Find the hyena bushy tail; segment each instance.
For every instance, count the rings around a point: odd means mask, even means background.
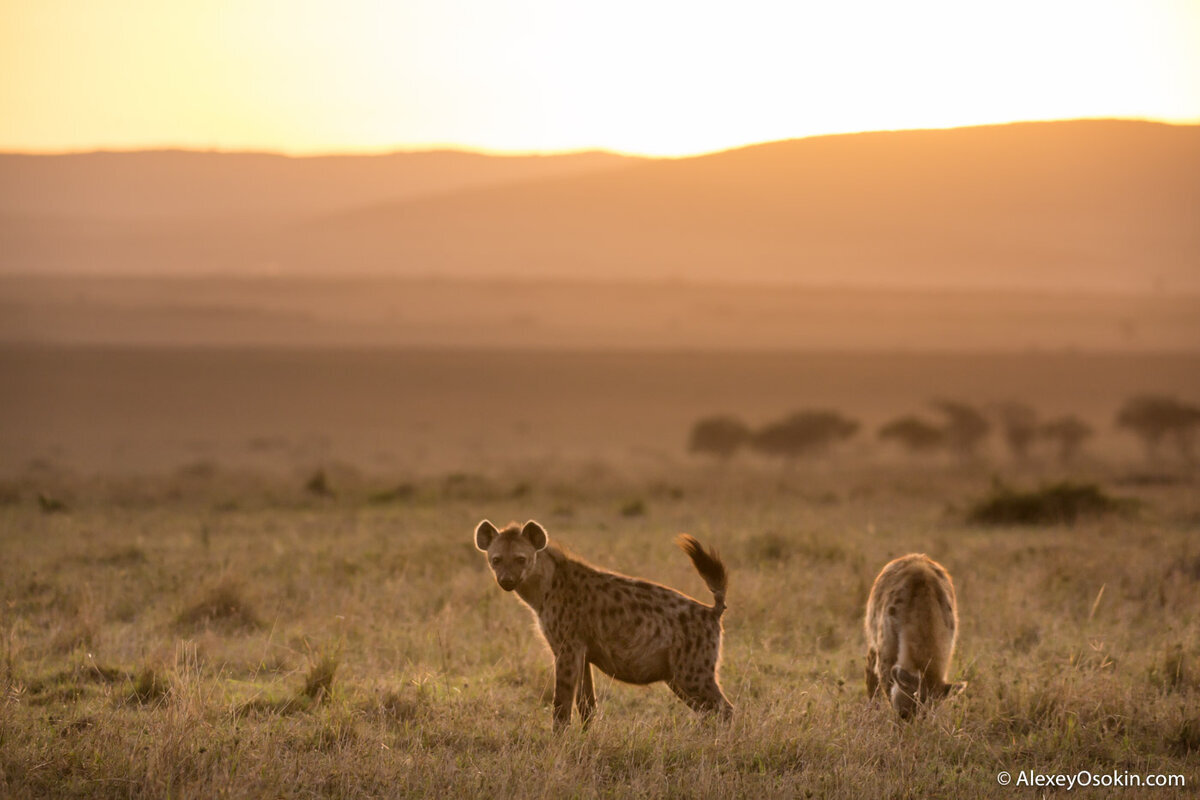
[[[695,538],[687,534],[681,534],[675,539],[676,543],[691,559],[695,567],[714,596],[714,611],[718,617],[722,614],[726,607],[725,600],[727,585],[727,574],[724,564],[714,550],[704,548]]]

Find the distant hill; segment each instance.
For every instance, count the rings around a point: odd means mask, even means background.
[[[249,217],[283,219],[337,212],[356,207],[548,177],[583,174],[630,163],[638,159],[598,152],[548,156],[497,156],[449,151],[359,155],[289,157],[275,154],[165,150],[47,155],[0,154],[0,214],[18,217],[110,221],[217,220]]]
[[[582,174],[531,179],[266,222],[245,217],[220,223],[193,218],[61,222],[8,215],[0,224],[3,271],[159,274],[254,273],[593,279],[776,282],[859,286],[967,288],[996,287],[1055,290],[1200,291],[1200,127],[1121,121],[1073,121],[817,137],[761,145],[688,159],[639,162]]]

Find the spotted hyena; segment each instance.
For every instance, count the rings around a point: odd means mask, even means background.
[[[911,554],[896,559],[887,564],[876,578],[869,597],[865,620],[867,645],[866,682],[868,696],[875,698],[881,690],[901,717],[909,718],[918,707],[963,690],[967,683],[948,683],[946,679],[955,644],[958,625],[955,591],[951,578],[944,567],[923,554]]]
[[[515,592],[532,609],[555,658],[554,725],[557,730],[569,724],[573,699],[586,726],[595,709],[591,664],[618,680],[639,685],[663,681],[692,708],[730,718],[733,708],[720,689],[717,676],[727,581],[724,565],[714,552],[705,549],[692,536],[680,535],[676,542],[690,558],[714,596],[711,608],[666,586],[598,569],[550,544],[545,529],[532,519],[523,526],[513,522],[501,530],[485,519],[475,528],[475,545],[486,554],[500,588]]]

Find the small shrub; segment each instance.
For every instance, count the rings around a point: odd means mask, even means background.
[[[146,559],[145,553],[139,546],[131,545],[126,547],[117,549],[97,559],[96,564],[111,566],[132,566],[145,563]]]
[[[816,410],[798,412],[782,420],[769,424],[754,435],[752,445],[764,455],[780,457],[790,461],[805,455],[823,453],[837,443],[852,437],[861,426],[857,421],[843,416],[835,411]]]
[[[1031,652],[1041,641],[1041,632],[1039,628],[1036,624],[1029,623],[1023,626],[1019,632],[1010,641],[1009,645],[1015,652],[1023,654]]]
[[[51,649],[57,653],[68,653],[78,648],[89,648],[93,647],[97,637],[96,626],[86,619],[78,619],[66,625],[57,631],[51,642]]]
[[[242,595],[242,591],[237,583],[228,580],[220,583],[210,589],[198,600],[178,615],[177,620],[178,626],[185,629],[197,629],[211,626],[233,631],[253,629],[261,627],[261,622],[255,612]]]
[[[40,492],[37,496],[39,507],[42,512],[48,514],[67,512],[68,508],[65,502],[46,493]]]
[[[300,696],[307,698],[316,703],[321,703],[328,699],[332,690],[333,680],[339,663],[336,658],[329,656],[324,656],[312,663],[305,679],[305,683],[300,692]]]
[[[949,400],[934,401],[934,406],[946,419],[943,430],[948,447],[964,458],[973,458],[991,430],[991,426],[983,414],[968,404]]]
[[[1194,556],[1181,556],[1175,559],[1165,572],[1168,576],[1177,572],[1186,578],[1191,581],[1200,581],[1200,555]]]
[[[234,709],[234,714],[239,717],[254,714],[273,714],[283,716],[308,710],[310,703],[304,697],[261,697],[250,700],[239,705]]]
[[[1076,459],[1085,441],[1094,434],[1093,428],[1087,423],[1072,415],[1067,415],[1041,424],[1038,429],[1038,437],[1056,445],[1058,450],[1057,457],[1060,463],[1069,464]]]
[[[647,512],[647,506],[644,500],[640,498],[635,498],[625,503],[620,510],[621,515],[625,517],[635,517],[644,516]]]
[[[1188,757],[1195,753],[1200,753],[1200,718],[1190,718],[1184,720],[1168,741],[1169,748],[1174,755],[1181,758]]]
[[[326,472],[322,469],[318,469],[309,479],[304,486],[305,491],[316,496],[323,497],[332,497],[336,494],[331,487]]]
[[[146,667],[133,679],[129,700],[144,705],[162,700],[169,694],[171,686],[167,678],[151,667]]]
[[[699,420],[693,427],[689,437],[688,452],[712,456],[721,461],[727,461],[744,445],[751,439],[751,432],[747,425],[737,418],[729,416],[714,416]]]
[[[1026,461],[1029,456],[1029,451],[1037,436],[1039,429],[1036,410],[1022,403],[1009,402],[998,405],[997,412],[1002,436],[1012,455],[1017,461]]]
[[[1200,687],[1200,676],[1193,665],[1194,660],[1179,643],[1166,651],[1162,664],[1161,677],[1164,686],[1175,691],[1184,691]]]
[[[786,537],[775,531],[768,531],[748,536],[743,545],[743,553],[746,560],[752,564],[784,562],[790,558],[792,548]]]
[[[405,691],[388,691],[382,697],[374,708],[370,709],[377,716],[388,721],[401,724],[417,719],[422,715],[424,708],[420,697],[411,692]]]
[[[1047,525],[1072,523],[1082,516],[1092,516],[1130,509],[1130,501],[1111,497],[1095,484],[1080,484],[1064,481],[1030,491],[1019,491],[997,483],[989,496],[973,505],[967,515],[967,521],[972,524],[995,525]]]
[[[334,656],[323,656],[312,660],[303,685],[295,695],[288,696],[270,695],[258,697],[241,704],[235,709],[235,714],[239,716],[264,713],[284,716],[312,710],[314,706],[327,702],[332,694],[333,681],[339,662]]]
[[[1130,398],[1119,411],[1115,421],[1116,427],[1126,429],[1142,439],[1148,458],[1157,459],[1160,444],[1163,439],[1173,439],[1182,458],[1190,463],[1194,460],[1196,431],[1200,428],[1200,407],[1189,405],[1170,397],[1151,395]]]
[[[925,453],[937,450],[945,444],[945,433],[941,428],[916,416],[904,416],[887,423],[878,430],[878,437],[882,440],[893,440],[911,453]]]

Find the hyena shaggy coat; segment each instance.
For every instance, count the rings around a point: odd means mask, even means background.
[[[501,530],[485,519],[475,529],[475,545],[486,554],[500,588],[515,592],[533,611],[555,658],[554,725],[557,730],[570,722],[573,699],[585,726],[596,709],[591,664],[618,680],[639,685],[665,680],[671,690],[696,711],[713,712],[727,719],[733,712],[719,685],[717,674],[721,645],[721,617],[725,608],[726,570],[720,559],[691,536],[681,535],[675,540],[691,560],[715,598],[711,607],[665,586],[599,569],[571,556],[549,543],[545,529],[532,519],[523,526],[513,522]]]
[[[901,717],[908,718],[921,706],[963,690],[967,683],[948,683],[946,679],[956,640],[958,620],[954,586],[946,569],[924,554],[911,554],[896,559],[887,564],[874,581],[866,611],[865,630],[868,647],[866,666],[867,695],[874,698],[881,690]]]

